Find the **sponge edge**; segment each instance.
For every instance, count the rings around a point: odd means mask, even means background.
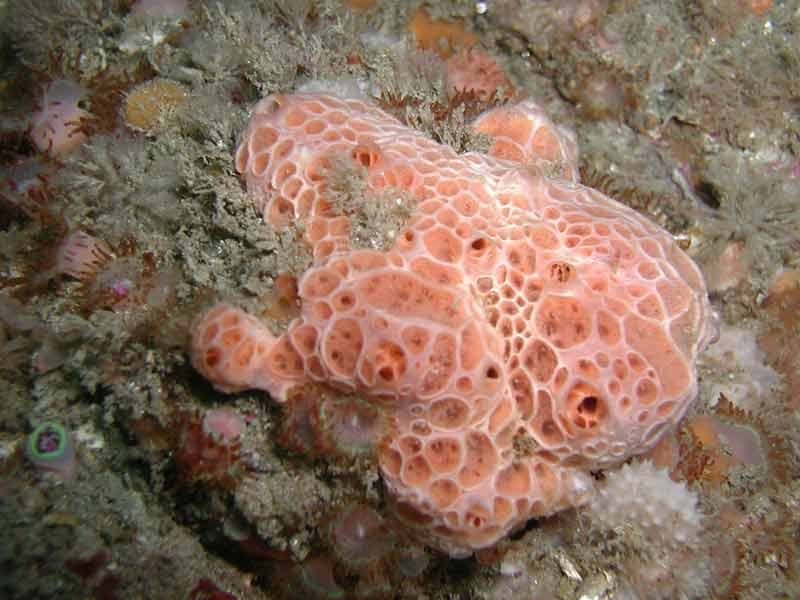
[[[302,379],[304,373],[302,360],[285,338],[278,339],[267,329],[265,325],[243,311],[227,304],[219,304],[200,316],[193,325],[190,346],[190,356],[193,366],[219,390],[226,393],[238,392],[248,389],[259,389],[267,391],[277,401],[284,402],[289,388]]]
[[[555,168],[559,178],[575,183],[579,181],[577,136],[573,131],[566,127],[555,124],[538,104],[531,100],[526,100],[515,105],[503,106],[488,111],[479,116],[473,124],[475,131],[489,135],[493,141],[488,154],[497,158],[515,161],[526,167],[534,167],[545,173],[552,173]]]

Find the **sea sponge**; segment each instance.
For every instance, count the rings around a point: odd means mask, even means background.
[[[159,130],[163,127],[165,119],[187,100],[187,92],[183,86],[173,81],[163,78],[155,78],[137,86],[126,95],[123,113],[127,125],[134,130],[152,132]]]
[[[191,351],[196,363],[203,366],[203,374],[220,390],[230,392],[256,387],[269,389],[274,396],[284,399],[289,386],[278,382],[299,381],[302,374],[302,367],[295,351],[284,339],[278,342],[265,325],[243,311],[222,303],[205,314],[194,324],[194,331],[203,333],[192,339]]]
[[[620,470],[607,472],[605,481],[599,486],[586,507],[586,512],[593,527],[618,557],[617,564],[638,596],[662,600],[674,598],[704,598],[712,579],[711,558],[712,538],[705,532],[703,515],[699,507],[697,494],[687,488],[685,484],[671,480],[666,469],[656,469],[649,460],[624,465]]]
[[[668,233],[626,207],[578,183],[575,136],[554,124],[532,100],[491,110],[475,120],[474,129],[491,137],[489,153],[458,153],[421,135],[365,101],[319,94],[273,95],[258,102],[234,160],[260,213],[274,228],[297,222],[315,262],[298,280],[299,315],[278,338],[255,318],[224,304],[212,309],[194,324],[190,357],[195,367],[224,392],[260,387],[282,403],[311,382],[360,395],[389,413],[391,425],[378,447],[378,460],[395,514],[425,542],[458,557],[488,546],[529,519],[583,503],[593,484],[588,470],[608,468],[649,449],[680,420],[697,393],[694,362],[713,334],[710,306],[701,274]],[[346,203],[335,205],[330,197],[332,156],[357,164],[375,201],[393,202],[392,189],[415,200],[412,212],[387,249],[353,249]],[[316,413],[313,403],[305,402],[292,430],[306,432]]]
[[[708,374],[703,384],[707,391],[707,397],[715,401],[722,395],[739,408],[754,413],[772,401],[772,391],[780,385],[780,378],[777,372],[769,365],[767,357],[758,345],[757,332],[743,323],[736,327],[722,321],[720,325],[718,340],[709,350],[704,357],[704,365]]]
[[[627,464],[618,470],[608,472],[603,486],[599,486],[586,507],[589,516],[595,525],[609,531],[627,531],[644,541],[650,540],[654,545],[672,547],[697,544],[702,533],[701,523],[703,516],[699,509],[697,494],[689,490],[684,483],[672,481],[665,469],[657,469],[649,460]]]

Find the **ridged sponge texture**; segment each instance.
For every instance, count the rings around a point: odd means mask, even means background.
[[[227,393],[232,393],[250,389],[264,389],[274,397],[283,399],[292,386],[305,380],[304,365],[288,339],[275,337],[262,322],[238,308],[222,303],[201,315],[192,326],[193,335],[190,341],[190,353],[193,363],[216,388]]]
[[[292,385],[312,380],[359,392],[392,411],[397,427],[379,449],[380,468],[401,515],[426,541],[458,556],[489,545],[529,518],[582,502],[589,488],[587,470],[611,466],[653,446],[661,434],[675,425],[696,395],[695,359],[711,335],[710,309],[701,273],[665,231],[634,211],[577,182],[575,140],[551,123],[532,101],[496,109],[480,117],[475,126],[495,139],[489,154],[456,154],[364,102],[316,95],[271,96],[258,103],[235,159],[264,218],[277,227],[290,221],[300,224],[314,255],[314,264],[299,280],[301,315],[283,336],[274,338],[254,319],[228,305],[211,311],[194,325],[192,363],[222,391],[260,387],[282,402]],[[333,157],[346,157],[364,170],[368,190],[385,199],[385,189],[397,189],[417,201],[414,211],[387,251],[351,249],[349,218],[332,210],[326,174]],[[563,180],[541,176],[541,159],[562,164]]]

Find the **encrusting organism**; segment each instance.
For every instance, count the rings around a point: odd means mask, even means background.
[[[663,433],[675,427],[697,394],[694,361],[713,336],[714,325],[702,275],[667,232],[632,210],[577,182],[576,142],[530,100],[489,110],[476,120],[473,127],[493,140],[487,153],[460,153],[425,137],[365,101],[316,94],[267,96],[257,104],[234,161],[259,211],[269,224],[299,223],[315,262],[298,280],[300,315],[277,337],[260,320],[226,303],[213,307],[194,322],[190,351],[193,365],[222,392],[261,388],[285,403],[295,388],[314,382],[363,397],[390,414],[390,424],[376,454],[394,513],[423,542],[458,557],[488,547],[532,518],[584,503],[593,485],[588,471],[613,466],[652,447]],[[418,202],[388,250],[352,249],[348,216],[336,213],[326,195],[326,168],[331,156],[348,157],[365,169],[369,190],[400,189]]]
[[[711,547],[717,538],[704,525],[705,517],[700,509],[697,492],[689,490],[686,484],[671,480],[666,469],[658,469],[650,461],[632,462],[615,471],[610,472],[588,504],[585,513],[597,535],[601,537],[605,552],[615,563],[614,568],[620,568],[638,597],[657,599],[705,597],[715,576]]]

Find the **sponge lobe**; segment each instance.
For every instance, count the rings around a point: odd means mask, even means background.
[[[220,304],[200,317],[193,325],[190,349],[190,356],[193,366],[219,390],[230,393],[252,388],[268,389],[278,400],[283,397],[290,384],[301,381],[304,376],[303,363],[293,346],[284,339],[276,339],[263,323],[239,309],[226,304]]]

